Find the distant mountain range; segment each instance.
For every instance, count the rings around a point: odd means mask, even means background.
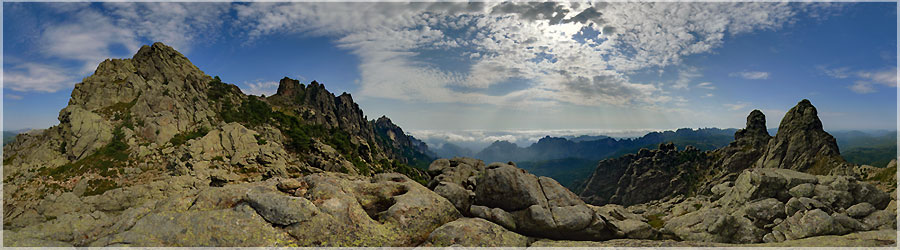
[[[706,150],[722,147],[732,140],[735,129],[704,128],[696,129],[683,128],[675,131],[652,132],[638,138],[619,139],[605,136],[585,136],[553,137],[547,136],[527,147],[522,147],[507,141],[496,141],[489,146],[477,153],[450,143],[446,143],[439,148],[432,149],[439,157],[448,158],[460,156],[474,157],[489,162],[509,162],[543,161],[570,158],[593,160],[598,160],[633,152],[643,147],[653,147],[662,142],[672,142],[678,145],[691,146]]]
[[[601,135],[593,136],[583,135],[579,136],[545,137],[527,147],[522,147],[507,141],[496,141],[479,152],[449,142],[431,149],[439,158],[472,157],[489,162],[516,162],[519,167],[539,176],[547,176],[553,178],[570,189],[577,180],[587,177],[596,167],[597,161],[636,152],[642,148],[656,148],[659,143],[671,142],[681,149],[691,145],[701,150],[712,150],[723,147],[733,140],[736,129],[703,128],[699,129],[682,128],[674,131],[652,132],[637,138],[615,138]],[[832,133],[837,140],[842,156],[851,163],[884,167],[895,157],[897,149],[897,131],[876,131],[840,130]],[[771,128],[766,130],[771,134],[777,133],[777,128]]]

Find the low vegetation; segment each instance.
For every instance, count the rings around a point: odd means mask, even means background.
[[[85,191],[84,195],[87,196],[99,195],[105,193],[106,191],[114,189],[119,187],[117,183],[114,181],[106,179],[93,179],[88,181],[88,185]]]
[[[49,176],[56,179],[64,179],[70,177],[85,174],[83,173],[94,172],[105,177],[117,175],[126,164],[129,158],[130,151],[128,146],[124,141],[124,134],[121,126],[114,128],[112,140],[106,145],[98,149],[88,156],[76,161],[52,169],[40,168],[41,175]]]
[[[897,172],[897,166],[895,165],[888,168],[885,168],[871,177],[869,177],[869,180],[881,182],[885,183],[889,183],[893,181],[896,176]]]
[[[209,133],[209,129],[205,127],[200,127],[193,131],[188,131],[181,133],[175,135],[170,141],[174,146],[182,145],[183,144],[190,140],[202,137]]]
[[[645,217],[648,219],[648,223],[651,227],[655,229],[659,229],[663,227],[665,223],[666,222],[661,219],[665,215],[661,213],[657,213],[659,214],[652,214]]]

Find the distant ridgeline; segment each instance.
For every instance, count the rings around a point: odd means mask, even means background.
[[[638,138],[619,139],[603,136],[581,136],[569,139],[556,137],[545,137],[527,147],[523,148],[506,141],[497,141],[476,154],[449,143],[436,150],[441,158],[450,158],[458,156],[474,157],[489,162],[516,162],[520,168],[525,169],[537,175],[550,177],[555,179],[568,188],[572,188],[576,180],[583,179],[590,175],[599,160],[616,157],[635,152],[642,148],[655,148],[659,143],[672,142],[680,146],[692,146],[705,150],[711,150],[725,146],[732,140],[735,129],[702,128],[696,130],[685,128],[674,131],[652,132]]]
[[[643,148],[653,149],[662,143],[672,143],[679,148],[690,146],[700,150],[713,150],[724,147],[733,141],[736,129],[703,128],[697,129],[682,128],[675,131],[651,132],[639,138],[617,139],[605,136],[580,136],[571,138],[545,137],[527,147],[521,147],[507,141],[496,141],[488,147],[476,153],[467,148],[460,147],[451,143],[446,143],[432,150],[441,158],[470,157],[482,159],[486,162],[516,162],[519,167],[539,176],[545,176],[553,178],[568,188],[572,189],[585,180],[595,169],[599,160],[617,157],[636,152]],[[897,148],[896,131],[871,132],[851,131],[839,131],[833,133],[844,159],[851,163],[879,167],[884,167],[895,157]],[[774,134],[778,129],[767,129],[768,133]]]

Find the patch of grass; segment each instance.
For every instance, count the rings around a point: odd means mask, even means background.
[[[833,163],[838,162],[840,156],[833,156],[829,157],[818,158],[816,162],[805,171],[803,171],[810,174],[819,175],[827,175],[836,165]]]
[[[371,174],[372,172],[368,165],[360,159],[358,157],[354,157],[350,159],[350,160],[354,167],[358,169],[359,174],[362,175],[367,176]]]
[[[661,219],[665,215],[661,213],[657,213],[659,214],[653,214],[645,217],[648,219],[648,223],[651,227],[655,229],[659,229],[663,227],[665,223],[666,222]]]
[[[693,204],[693,206],[694,208],[700,210],[698,209],[702,208],[703,205],[699,203],[697,203]]]
[[[99,195],[105,193],[106,191],[114,189],[120,187],[114,181],[105,179],[93,179],[88,181],[88,186],[83,196],[88,196]]]
[[[131,102],[120,102],[98,110],[98,113],[102,116],[108,119],[115,121],[121,121],[122,126],[134,130],[134,123],[130,109],[135,105],[140,95],[139,93],[137,98],[136,96]]]
[[[885,168],[880,171],[873,176],[869,178],[869,180],[881,182],[890,182],[896,177],[897,171],[897,166],[893,166],[889,168]]]
[[[137,97],[130,102],[120,102],[100,109],[97,112],[107,118],[111,118],[115,120],[121,120],[127,116],[131,115],[130,109],[135,105],[138,98]]]
[[[224,158],[221,156],[216,156],[211,159],[213,161],[217,161],[224,162]]]
[[[3,165],[8,165],[12,164],[12,162],[16,159],[17,155],[18,154],[14,154],[10,156],[3,159]]]
[[[177,134],[169,141],[175,146],[181,145],[185,143],[190,140],[202,137],[209,133],[209,129],[205,127],[201,127],[193,131],[185,132]]]
[[[260,135],[256,134],[255,133],[254,137],[257,141],[258,146],[259,145],[263,145],[267,144],[267,142],[264,138],[263,140]]]
[[[111,176],[118,173],[124,167],[128,160],[130,152],[129,147],[124,141],[124,134],[120,126],[113,131],[113,139],[106,145],[100,148],[88,156],[77,161],[68,163],[52,169],[48,169],[44,168],[40,171],[41,175],[49,176],[55,178],[61,179],[82,174],[93,171],[103,176]]]

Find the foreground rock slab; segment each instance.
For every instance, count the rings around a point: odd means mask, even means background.
[[[838,236],[833,235],[812,237],[803,239],[772,243],[744,244],[733,244],[709,242],[658,240],[622,239],[617,239],[599,242],[589,241],[567,241],[539,240],[531,244],[530,247],[888,247],[897,246],[896,241],[897,230],[880,230],[876,231],[871,231],[861,232]]]

